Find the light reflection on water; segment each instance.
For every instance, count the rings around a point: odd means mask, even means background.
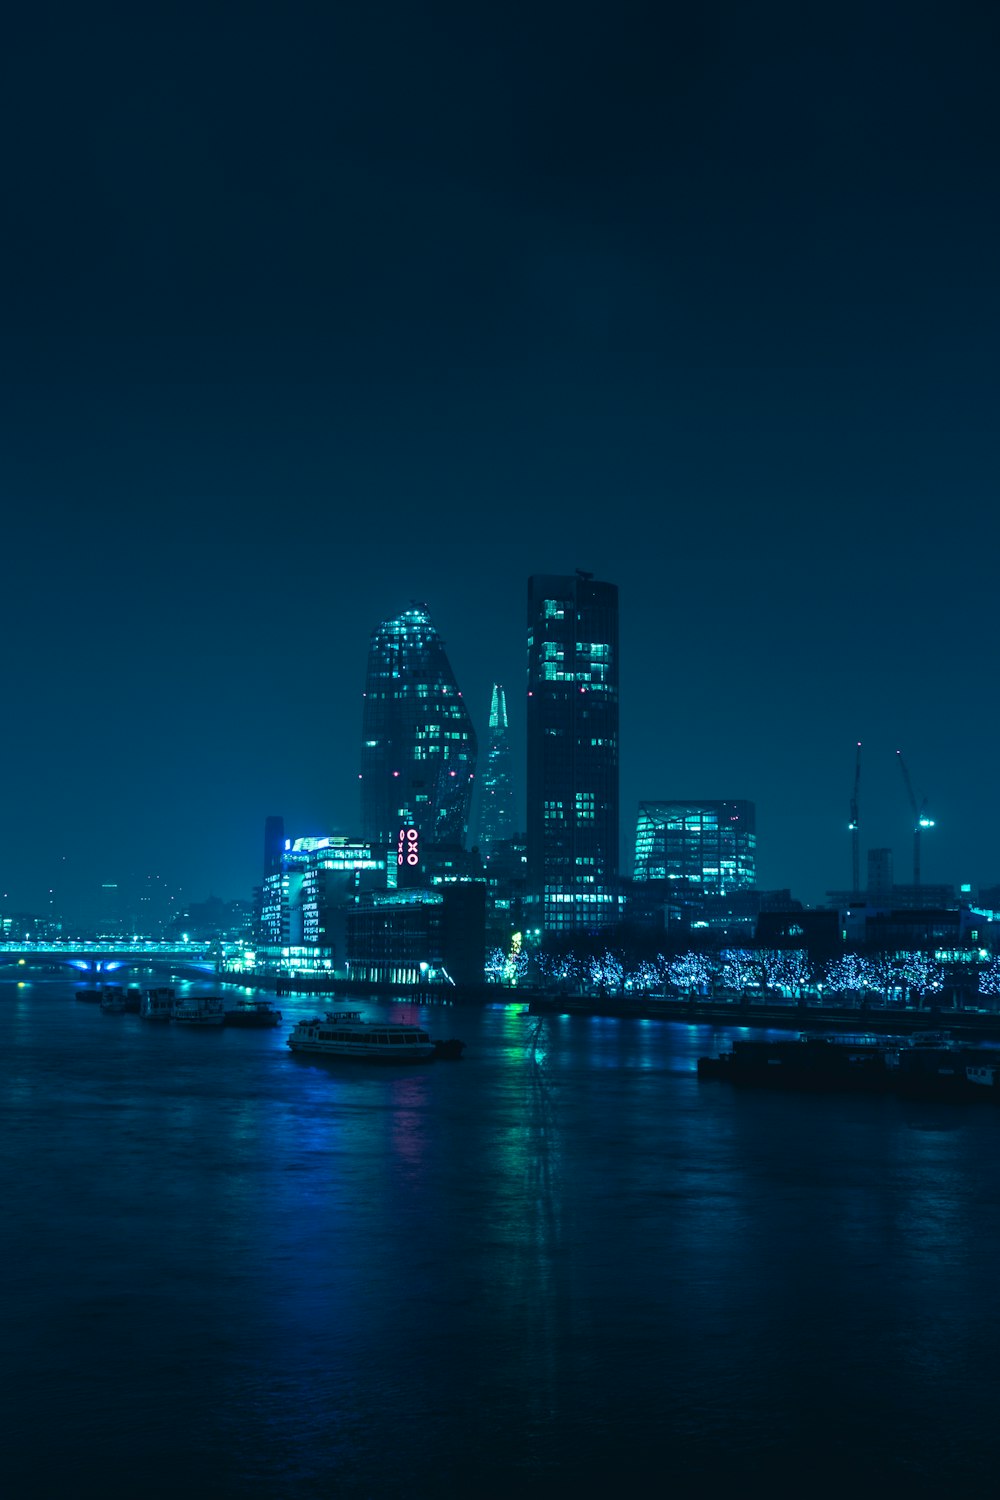
[[[725,1045],[724,1029],[573,1017],[529,1017],[516,1009],[363,1005],[366,1013],[421,1020],[433,1034],[465,1037],[467,1058],[394,1072],[292,1057],[284,1041],[295,1021],[332,1003],[311,997],[281,998],[284,1023],[274,1031],[194,1033],[101,1014],[56,982],[0,987],[0,1111],[8,1214],[0,1224],[6,1294],[0,1314],[5,1415],[21,1439],[0,1460],[10,1493],[85,1492],[240,1496],[510,1494],[644,1485],[655,1470],[679,1493],[756,1478],[797,1493],[808,1465],[811,1490],[905,1481],[909,1491],[980,1483],[996,1469],[991,1408],[998,1326],[993,1259],[1000,1226],[995,1170],[1000,1112],[869,1099],[791,1098],[697,1083],[696,1057]],[[58,1409],[59,1445],[48,1441]]]

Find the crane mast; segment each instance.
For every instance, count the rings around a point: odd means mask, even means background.
[[[860,895],[860,833],[859,808],[861,769],[861,742],[857,742],[855,775],[850,807],[851,818],[849,828],[852,834],[852,892],[855,898]]]
[[[900,750],[896,751],[914,821],[913,885],[919,889],[921,877],[921,834],[923,829],[935,827],[934,822],[927,814],[927,798],[918,806],[909,774]]]

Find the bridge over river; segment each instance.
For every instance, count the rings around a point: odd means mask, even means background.
[[[0,943],[0,973],[9,968],[28,967],[35,968],[66,967],[91,975],[140,968],[156,967],[187,968],[202,973],[214,973],[218,964],[209,942],[159,942],[151,940],[135,939],[130,941],[120,940],[74,940],[39,942],[25,941]]]

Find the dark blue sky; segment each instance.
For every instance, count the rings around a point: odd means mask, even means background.
[[[360,702],[369,630],[417,597],[438,625],[482,735],[495,676],[507,684],[515,735],[522,731],[526,576],[586,567],[622,589],[622,827],[630,831],[640,797],[731,796],[757,800],[761,881],[815,900],[850,877],[847,819],[856,739],[864,741],[863,845],[893,844],[901,879],[910,869],[910,818],[893,751],[900,745],[939,825],[925,842],[924,879],[1000,882],[995,772],[998,497],[998,12],[987,4],[506,5],[491,18],[461,6],[393,3],[333,10],[321,5],[32,9],[8,35],[0,63],[4,140],[0,462],[4,523],[5,728],[0,784],[0,879],[10,907],[39,907],[55,871],[68,910],[100,881],[155,872],[192,895],[245,896],[258,877],[263,816],[283,811],[291,831],[356,830]]]

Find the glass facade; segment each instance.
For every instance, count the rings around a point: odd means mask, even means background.
[[[497,845],[513,837],[513,790],[509,736],[505,692],[503,687],[498,684],[493,686],[489,724],[489,739],[485,769],[481,781],[481,795],[478,842],[479,851],[484,863],[488,863]]]
[[[342,956],[346,909],[356,903],[360,892],[386,884],[386,856],[368,843],[339,836],[312,836],[286,840],[278,869],[264,877],[258,942],[268,951],[291,945],[298,949]]]
[[[477,738],[441,641],[424,608],[417,605],[382,625],[371,636],[363,710],[361,788],[362,829],[364,837],[378,849],[394,846],[401,826],[416,827],[425,850],[444,845],[465,847],[477,753]]]
[[[634,878],[637,882],[671,881],[677,891],[698,895],[722,895],[756,885],[755,803],[743,800],[700,801],[646,802],[640,804],[636,830]]]
[[[533,900],[540,904],[542,925],[548,930],[604,928],[618,919],[619,743],[618,589],[615,585],[596,581],[587,573],[568,576],[536,575],[528,580],[528,690],[527,713],[528,767],[528,887]]]

